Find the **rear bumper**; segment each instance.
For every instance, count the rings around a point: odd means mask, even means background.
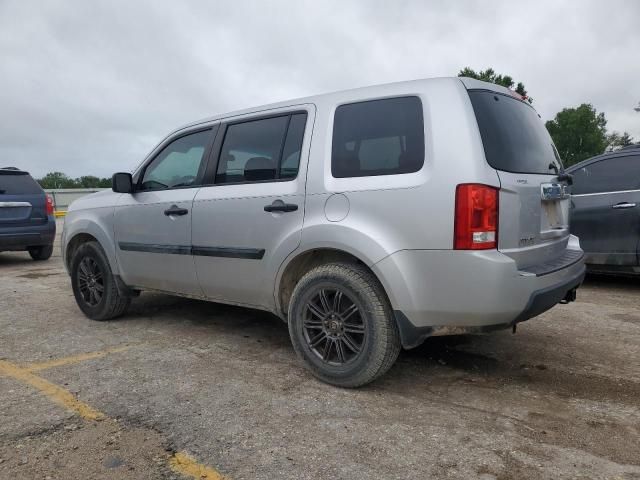
[[[555,268],[541,275],[530,271],[520,271],[513,260],[497,251],[448,251],[408,250],[395,253],[373,266],[374,271],[382,281],[395,313],[404,348],[409,348],[419,345],[427,336],[486,332],[508,327],[542,313],[560,302],[584,280],[585,268],[579,247],[575,244],[570,248],[575,254],[571,263],[561,268]]]
[[[0,227],[0,251],[20,250],[24,250],[29,247],[34,246],[50,245],[54,242],[56,230],[55,218],[51,214],[45,224],[15,227]]]

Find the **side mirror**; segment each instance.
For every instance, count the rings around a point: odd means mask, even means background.
[[[115,173],[112,177],[112,190],[117,193],[133,193],[133,186],[132,175],[127,172],[121,172]]]

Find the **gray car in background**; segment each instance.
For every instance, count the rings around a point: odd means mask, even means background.
[[[612,152],[591,158],[570,167],[566,171],[573,176],[572,197],[572,214],[571,231],[580,238],[581,245],[585,252],[585,260],[590,271],[619,274],[640,274],[640,145],[634,145]]]
[[[52,200],[35,180],[26,172],[14,167],[0,168],[0,251],[28,251],[34,260],[47,260],[52,253],[56,229],[53,204]]]
[[[351,388],[372,381],[390,368],[402,347],[413,348],[430,336],[480,332],[512,327],[560,303],[572,301],[584,276],[583,251],[569,231],[569,191],[555,147],[535,110],[509,89],[470,79],[442,78],[382,85],[293,100],[222,115],[182,127],[165,138],[133,173],[114,174],[113,189],[76,200],[69,208],[63,233],[62,252],[79,308],[90,318],[104,321],[124,313],[133,295],[149,290],[260,309],[274,313],[288,323],[292,345],[309,370],[322,381]]]

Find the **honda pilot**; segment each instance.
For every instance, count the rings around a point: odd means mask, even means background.
[[[270,311],[287,323],[293,347],[310,372],[323,381],[343,387],[358,387],[374,380],[391,368],[401,348],[414,348],[430,336],[475,333],[512,327],[561,303],[572,301],[585,273],[579,241],[569,233],[569,175],[565,174],[553,143],[535,109],[515,93],[503,87],[466,78],[441,78],[389,84],[327,94],[249,109],[194,122],[169,134],[132,173],[116,173],[112,189],[79,199],[70,206],[64,224],[62,252],[79,308],[91,319],[106,320],[122,315],[139,291],[155,291]]]

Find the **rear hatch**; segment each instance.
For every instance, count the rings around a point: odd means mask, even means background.
[[[567,182],[558,180],[558,174],[564,171],[554,145],[539,115],[529,104],[511,95],[491,90],[469,89],[469,94],[481,135],[487,162],[496,170],[500,181],[498,241],[498,250],[515,260],[520,269],[553,262],[567,254],[566,249],[569,237],[569,207],[570,199]]]
[[[26,172],[15,169],[4,168],[0,170],[0,227],[14,227],[43,224],[47,221],[46,204],[46,196],[39,184]]]

